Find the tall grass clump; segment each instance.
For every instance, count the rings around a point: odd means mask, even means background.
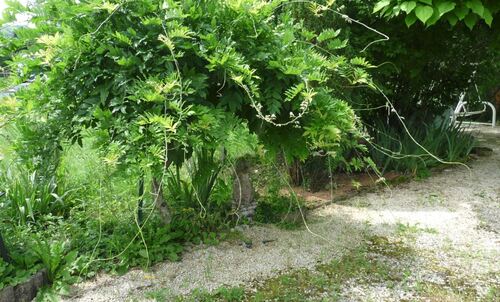
[[[475,144],[475,140],[473,136],[458,125],[454,125],[445,119],[426,123],[413,118],[407,120],[406,124],[411,136],[402,127],[396,127],[380,122],[373,127],[373,144],[371,150],[371,155],[374,160],[381,168],[382,172],[391,171],[396,171],[406,173],[411,173],[418,176],[426,176],[429,172],[429,168],[438,166],[444,162],[462,162],[466,160]],[[416,140],[421,146],[417,145]]]
[[[41,216],[51,214],[62,216],[65,215],[70,206],[70,197],[72,190],[65,191],[62,185],[59,185],[55,177],[46,177],[40,174],[36,171],[31,172],[27,170],[20,165],[11,165],[9,166],[3,165],[0,169],[0,188],[5,194],[0,201],[5,210],[9,212],[11,217],[21,224],[25,224],[29,222],[34,222]]]

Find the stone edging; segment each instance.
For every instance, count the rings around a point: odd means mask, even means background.
[[[33,300],[36,296],[39,289],[44,286],[49,284],[46,268],[35,274],[26,281],[21,283],[14,286],[9,286],[5,288],[0,291],[0,302],[28,302]]]

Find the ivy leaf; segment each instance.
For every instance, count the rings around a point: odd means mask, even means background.
[[[493,19],[493,17],[489,9],[485,8],[484,9],[483,18],[485,21],[487,25],[491,27]]]
[[[419,0],[419,2],[424,3],[428,5],[432,5],[432,0]]]
[[[469,12],[469,8],[468,8],[464,6],[460,6],[454,10],[455,14],[458,18],[459,20],[463,20],[465,17]]]
[[[470,0],[466,2],[466,6],[472,10],[473,12],[482,17],[483,17],[484,9],[484,7],[481,1],[479,0]]]
[[[406,22],[407,27],[409,27],[415,23],[417,19],[418,18],[414,15],[416,14],[411,14],[407,15],[405,19],[405,24]]]
[[[464,21],[467,27],[471,30],[472,30],[476,23],[477,23],[478,19],[477,15],[473,14],[469,14],[465,17]]]
[[[416,2],[414,1],[408,1],[401,3],[400,7],[401,9],[402,10],[408,14],[415,9],[416,5]]]
[[[391,1],[389,0],[382,0],[378,2],[374,5],[373,13],[375,13],[379,11],[389,5],[390,5]]]
[[[428,19],[433,15],[434,11],[432,7],[428,6],[418,6],[415,10],[415,14],[420,21],[425,24]]]
[[[438,10],[436,9],[433,14],[429,20],[427,20],[426,25],[428,27],[435,24],[440,18],[441,16]]]
[[[451,26],[455,26],[456,25],[458,21],[458,17],[453,14],[451,14],[447,16],[447,19]]]
[[[442,2],[437,5],[438,11],[439,11],[439,15],[441,16],[448,12],[453,10],[456,6],[456,3],[455,3],[448,1],[444,1],[446,2]]]

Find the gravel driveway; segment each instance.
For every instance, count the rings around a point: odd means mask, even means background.
[[[185,253],[181,262],[166,262],[153,267],[150,271],[134,270],[122,276],[99,275],[96,279],[76,285],[75,292],[67,301],[109,301],[146,300],[144,293],[163,288],[173,295],[188,294],[194,289],[214,289],[223,285],[250,287],[258,280],[262,280],[300,268],[312,269],[320,263],[339,258],[357,246],[368,235],[400,240],[412,249],[412,257],[391,263],[397,270],[411,268],[405,283],[389,284],[385,281],[357,282],[354,278],[342,284],[342,301],[399,301],[404,300],[447,301],[433,295],[445,291],[448,301],[460,301],[462,290],[473,300],[480,300],[500,289],[500,126],[494,130],[487,128],[479,135],[480,143],[495,150],[491,156],[480,157],[470,163],[470,170],[459,166],[451,167],[427,179],[400,185],[395,188],[382,189],[378,192],[361,195],[339,204],[333,204],[316,210],[310,215],[308,228],[288,231],[269,226],[246,229],[242,233],[253,243],[250,248],[239,242],[225,242],[217,246],[195,247]],[[435,288],[432,295],[422,294],[418,287],[423,284]]]

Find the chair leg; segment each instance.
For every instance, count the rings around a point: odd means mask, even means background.
[[[489,105],[492,110],[492,127],[495,127],[496,125],[496,109],[494,105],[492,103],[488,102],[484,102],[484,104]]]

